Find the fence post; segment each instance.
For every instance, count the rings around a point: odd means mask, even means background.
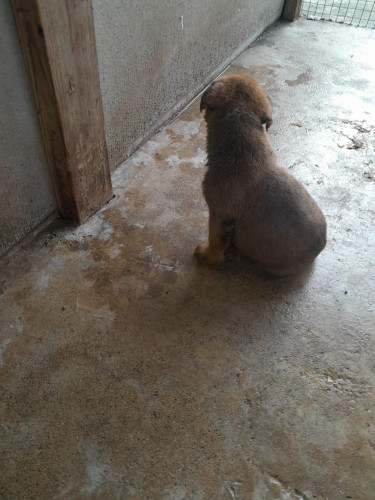
[[[285,19],[292,22],[292,21],[296,20],[299,16],[300,11],[302,2],[302,0],[285,0],[282,16]]]

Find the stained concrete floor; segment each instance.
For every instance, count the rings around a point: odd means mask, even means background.
[[[197,243],[206,240],[207,212],[199,187],[205,170],[205,130],[197,101],[124,163],[114,174],[115,198],[86,224],[78,229],[58,227],[41,235],[31,246],[3,260],[1,274],[1,401],[1,442],[0,495],[2,499],[246,499],[375,499],[375,435],[374,236],[375,32],[302,20],[292,24],[277,24],[235,62],[230,71],[253,75],[264,84],[274,104],[274,123],[268,134],[282,164],[303,182],[322,207],[328,222],[328,244],[309,276],[291,279],[270,279],[240,258],[220,268],[198,267],[191,257]]]

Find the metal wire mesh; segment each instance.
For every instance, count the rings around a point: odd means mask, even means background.
[[[326,20],[374,29],[375,29],[375,0],[302,0],[301,14],[312,20]]]

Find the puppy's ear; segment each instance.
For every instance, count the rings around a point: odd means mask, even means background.
[[[272,124],[272,109],[271,104],[265,91],[254,81],[251,86],[250,84],[248,87],[250,91],[249,93],[251,97],[251,108],[254,113],[259,117],[261,124],[266,126],[266,130],[268,130]]]
[[[273,122],[272,118],[269,116],[263,116],[261,120],[261,121],[264,126],[265,123],[266,127],[267,132]]]
[[[221,81],[216,81],[205,91],[201,98],[200,107],[200,111],[207,110],[212,111],[218,107],[219,107],[223,99],[223,93],[224,83]]]

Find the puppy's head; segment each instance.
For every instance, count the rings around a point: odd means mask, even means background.
[[[221,77],[217,80],[206,90],[202,96],[200,106],[201,111],[205,110],[205,118],[208,124],[212,123],[221,116],[225,116],[227,112],[231,112],[236,109],[246,110],[251,113],[259,119],[260,124],[265,124],[267,131],[272,123],[271,106],[266,94],[255,80],[246,76],[229,74]]]

